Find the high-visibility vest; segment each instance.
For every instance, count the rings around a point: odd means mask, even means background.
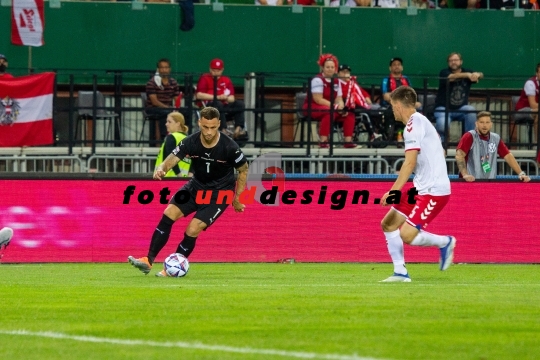
[[[186,158],[181,160],[178,164],[180,171],[180,177],[187,177],[189,172],[191,163],[191,159]],[[164,160],[164,153],[165,141],[161,147],[156,160],[156,169]],[[185,133],[175,132],[170,134],[174,137],[177,145],[187,136]],[[177,176],[172,169],[166,173],[165,177],[173,177]]]

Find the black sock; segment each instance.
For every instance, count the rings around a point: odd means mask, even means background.
[[[188,236],[185,232],[183,241],[181,242],[177,248],[176,252],[181,254],[185,256],[187,258],[191,254],[195,247],[196,239],[198,238],[189,236]]]
[[[166,244],[168,240],[174,221],[165,215],[164,215],[156,228],[153,235],[148,253],[148,261],[152,264],[154,260],[161,250]]]

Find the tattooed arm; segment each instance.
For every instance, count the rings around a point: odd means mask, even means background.
[[[162,179],[169,170],[177,164],[180,160],[179,158],[171,153],[164,161],[164,162],[159,165],[155,170],[153,175],[153,179],[158,180],[162,180]]]
[[[236,189],[236,193],[235,197],[233,201],[233,206],[236,212],[244,212],[245,204],[240,203],[239,198],[242,193],[245,189],[247,180],[248,170],[249,167],[247,162],[236,170],[238,171]]]
[[[475,179],[473,175],[468,174],[466,160],[465,162],[466,154],[463,150],[459,149],[456,150],[456,156],[455,154],[456,161],[459,171],[465,181],[469,182],[473,182]]]

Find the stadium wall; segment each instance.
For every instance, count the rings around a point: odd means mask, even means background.
[[[524,79],[534,74],[534,65],[540,61],[540,39],[537,35],[540,22],[540,12],[526,11],[524,17],[514,17],[513,11],[478,10],[472,11],[448,10],[418,10],[417,16],[408,16],[405,9],[353,8],[350,15],[342,15],[337,8],[317,7],[304,7],[302,14],[292,13],[291,6],[277,7],[264,7],[248,5],[225,5],[224,11],[213,11],[211,5],[195,5],[196,26],[190,32],[179,31],[180,15],[179,6],[172,4],[144,4],[143,10],[132,10],[131,3],[73,2],[61,2],[60,9],[46,7],[45,46],[33,49],[29,58],[29,49],[10,45],[10,7],[0,6],[0,49],[9,59],[10,68],[23,73],[28,65],[38,69],[153,70],[157,59],[167,57],[172,60],[173,72],[206,72],[210,58],[220,57],[225,61],[227,75],[242,75],[248,72],[299,72],[312,73],[317,70],[316,61],[320,53],[331,52],[350,65],[357,74],[387,74],[389,58],[399,56],[403,58],[406,74],[416,76],[437,75],[440,69],[446,66],[445,59],[450,52],[457,51],[464,55],[464,66],[484,72],[487,77],[520,77],[514,81],[499,79],[484,81],[479,86],[493,88],[522,88]],[[380,82],[380,76],[375,76],[375,83]]]
[[[129,178],[112,180],[96,177],[92,179],[42,180],[8,179],[0,180],[0,226],[9,226],[15,229],[15,235],[2,261],[7,262],[125,262],[128,255],[142,256],[146,254],[153,231],[166,205],[160,203],[160,193],[166,187],[172,194],[185,182],[181,180],[155,181]],[[389,262],[385,241],[379,223],[389,209],[373,203],[391,187],[390,180],[364,181],[340,179],[292,180],[286,179],[284,190],[294,190],[299,196],[291,206],[280,201],[276,206],[262,205],[256,202],[247,206],[245,213],[235,213],[230,207],[217,222],[200,235],[195,252],[191,256],[192,262],[273,262],[283,258],[292,258],[302,262]],[[540,243],[537,238],[540,228],[536,203],[540,196],[540,187],[537,183],[499,182],[482,182],[468,183],[457,181],[452,183],[452,196],[448,205],[427,230],[434,233],[455,235],[459,240],[454,261],[470,263],[540,263]],[[406,246],[407,262],[438,262],[438,250]],[[181,219],[174,227],[169,243],[157,259],[161,260],[174,251],[183,234],[187,222]],[[353,190],[368,190],[370,195],[366,204],[352,204]],[[331,210],[332,204],[339,204],[337,190],[347,190],[347,202],[341,210]],[[300,195],[307,190],[314,190],[313,203],[305,205],[300,203]],[[135,191],[126,205],[124,192],[128,185],[135,185]],[[317,204],[323,186],[327,186],[324,204]],[[149,191],[154,195],[153,201],[143,205],[139,200],[148,201]],[[271,189],[272,181],[263,181],[264,189]]]

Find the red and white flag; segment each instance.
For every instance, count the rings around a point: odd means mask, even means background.
[[[39,47],[44,44],[43,38],[44,26],[44,0],[12,0],[12,27],[11,42],[15,45],[22,45]]]
[[[4,79],[0,78],[0,147],[13,147],[47,145],[53,144],[53,96],[55,73],[42,73],[40,74]]]

